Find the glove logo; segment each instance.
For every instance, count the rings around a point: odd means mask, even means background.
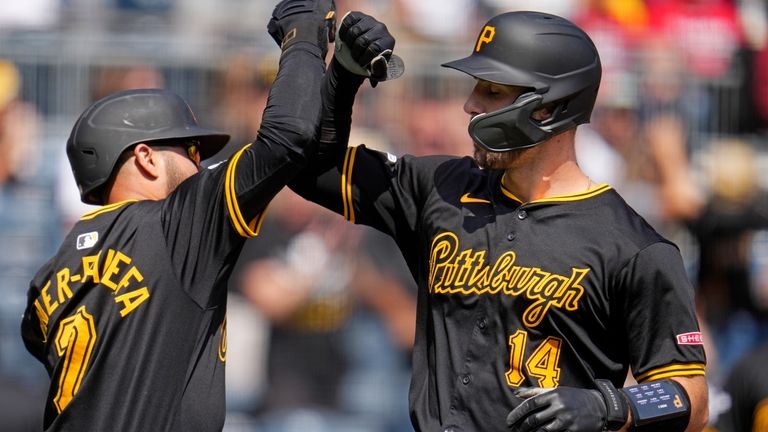
[[[296,37],[297,33],[297,29],[293,28],[286,34],[281,45],[282,50],[283,49],[289,45]]]
[[[486,25],[483,29],[479,37],[478,38],[475,50],[477,52],[479,52],[481,48],[484,43],[491,43],[495,37],[496,31],[495,27]]]

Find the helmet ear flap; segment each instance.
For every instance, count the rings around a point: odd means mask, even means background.
[[[496,152],[502,152],[531,147],[545,139],[549,134],[542,129],[532,117],[534,112],[542,107],[543,95],[535,93],[526,93],[519,96],[512,105],[490,113],[479,114],[471,120],[468,129],[470,135],[475,143],[489,151]]]

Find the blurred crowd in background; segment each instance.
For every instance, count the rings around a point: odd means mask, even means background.
[[[707,346],[712,422],[730,405],[726,383],[736,361],[768,341],[768,1],[757,0],[336,0],[338,11],[361,10],[383,20],[397,38],[396,52],[406,61],[405,76],[372,89],[366,84],[358,96],[351,141],[399,154],[472,154],[463,103],[473,84],[466,76],[441,68],[440,63],[469,54],[481,25],[491,16],[502,11],[537,10],[565,16],[584,28],[594,38],[603,62],[603,82],[591,125],[580,127],[577,142],[579,162],[593,180],[612,184],[649,223],[680,246],[694,285]],[[63,148],[74,120],[90,102],[116,90],[144,87],[168,87],[189,101],[202,124],[228,131],[234,139],[215,159],[221,161],[255,136],[279,54],[265,28],[275,1],[253,0],[27,0],[0,2],[0,297],[0,429],[7,431],[39,430],[47,378],[43,369],[23,348],[18,329],[30,277],[52,254],[71,224],[91,208],[80,203]],[[374,231],[349,224],[285,190],[273,201],[260,235],[247,244],[230,283],[227,368],[228,406],[227,431],[335,431],[394,432],[411,430],[407,409],[409,358],[415,323],[415,285],[393,242]]]

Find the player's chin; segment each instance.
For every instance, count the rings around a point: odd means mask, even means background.
[[[508,153],[491,152],[475,144],[474,149],[473,157],[479,166],[484,169],[503,169],[507,168],[509,155]]]

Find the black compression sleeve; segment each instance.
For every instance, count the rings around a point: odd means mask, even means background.
[[[322,106],[321,117],[316,137],[318,144],[318,152],[307,168],[289,183],[289,187],[295,192],[304,197],[330,208],[335,208],[328,202],[335,202],[334,196],[326,197],[329,201],[323,201],[319,196],[317,186],[320,178],[327,175],[333,178],[336,172],[341,172],[345,153],[347,148],[351,127],[352,107],[358,90],[365,78],[354,74],[348,71],[334,58],[326,73],[322,85]]]
[[[311,43],[297,42],[282,53],[277,76],[271,88],[256,141],[279,144],[287,148],[290,152],[305,158],[315,150],[316,144],[314,138],[318,125],[321,106],[321,89],[324,64],[320,48]]]
[[[318,139],[321,153],[342,151],[347,146],[351,127],[351,119],[355,97],[358,90],[365,78],[347,71],[334,57],[326,74],[322,89],[323,108]]]
[[[314,155],[317,146],[315,136],[319,124],[321,104],[321,87],[325,66],[320,47],[310,43],[300,41],[293,44],[281,54],[278,74],[271,88],[259,131],[254,143],[240,154],[233,155],[230,164],[226,190],[235,193],[234,197],[228,196],[228,204],[235,215],[241,214],[242,225],[247,225],[260,215],[274,196],[306,166],[308,159]]]

